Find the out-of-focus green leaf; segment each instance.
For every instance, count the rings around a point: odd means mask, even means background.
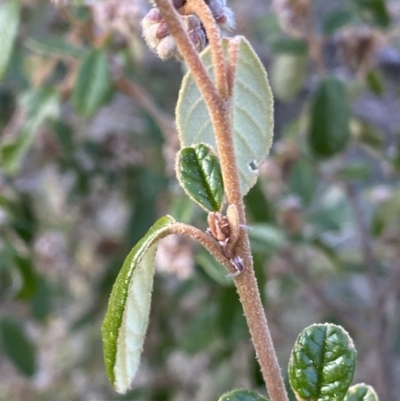
[[[294,163],[290,173],[288,182],[289,188],[291,192],[298,195],[301,199],[304,205],[308,205],[312,200],[316,191],[318,183],[318,178],[315,171],[313,167],[310,163],[305,160],[301,159]]]
[[[2,79],[7,69],[13,49],[16,36],[17,36],[18,28],[20,20],[20,16],[21,0],[9,0],[1,3],[0,6],[0,36],[1,40],[0,63],[0,80]]]
[[[362,383],[350,387],[343,401],[379,401],[378,397],[373,387]]]
[[[337,174],[338,178],[348,181],[355,180],[364,180],[369,178],[371,174],[371,170],[370,166],[365,163],[361,162],[354,162],[339,169]]]
[[[351,126],[351,132],[354,137],[364,145],[372,149],[373,151],[382,150],[384,145],[385,139],[382,133],[376,128],[364,120],[359,119],[352,121]]]
[[[331,324],[317,324],[308,327],[300,333],[293,348],[289,364],[289,375],[290,383],[298,399],[307,400],[323,401],[342,400],[346,394],[354,375],[356,359],[356,353],[353,342],[346,331],[342,327]]]
[[[266,224],[256,224],[250,227],[249,233],[249,237],[252,245],[253,250],[264,254],[274,252],[282,246],[284,245],[286,239],[284,234],[279,229],[274,226]]]
[[[165,230],[176,222],[169,215],[159,219],[129,253],[116,280],[111,293],[106,314],[102,327],[103,347],[106,370],[110,382],[118,393],[125,393],[129,388],[139,366],[141,353],[147,328],[150,311],[150,306],[154,272],[154,260],[157,247],[157,242],[164,234]]]
[[[43,275],[37,276],[37,281],[36,290],[31,299],[30,304],[33,316],[39,320],[43,320],[48,317],[52,310],[52,293],[50,285],[47,278]]]
[[[57,117],[59,113],[59,99],[58,94],[53,90],[48,88],[32,89],[24,94],[20,97],[20,106],[21,110],[24,114],[24,122],[22,128],[15,138],[14,135],[10,140],[6,137],[0,146],[0,165],[9,173],[15,173],[19,168],[22,157],[27,153],[33,142],[38,128],[48,119],[53,119]]]
[[[366,82],[367,82],[369,88],[375,95],[380,96],[383,94],[384,90],[384,85],[383,78],[379,72],[378,70],[371,70],[368,74],[366,78]]]
[[[302,40],[295,39],[289,38],[280,38],[274,41],[271,46],[271,50],[276,54],[281,54],[302,55],[306,55],[308,51],[308,46],[306,41]]]
[[[219,284],[223,286],[233,286],[233,281],[231,277],[228,277],[228,273],[225,267],[220,264],[208,251],[202,248],[198,252],[195,258],[196,262],[200,265],[208,276],[212,279]]]
[[[347,10],[343,9],[339,9],[330,13],[326,16],[322,22],[322,31],[325,36],[330,36],[336,32],[339,29],[351,23],[354,19],[354,15]]]
[[[32,376],[36,370],[36,351],[34,346],[24,331],[23,327],[19,323],[8,317],[4,317],[0,322],[0,341],[2,350],[6,356],[10,359],[20,372],[27,376]]]
[[[72,96],[72,102],[77,112],[84,117],[89,117],[96,113],[103,104],[108,100],[111,90],[110,72],[109,70],[106,52],[99,49],[92,49],[83,60],[79,70],[77,80],[76,80]]]
[[[177,156],[177,176],[182,187],[190,198],[198,204],[204,209],[209,212],[217,212],[221,210],[224,193],[224,190],[221,169],[218,159],[210,147],[203,144],[199,144],[181,149]]]
[[[371,23],[383,28],[388,28],[390,24],[391,20],[389,12],[387,8],[386,0],[352,0],[355,4],[359,11],[361,16],[366,22]]]
[[[268,199],[263,192],[259,181],[249,192],[245,198],[246,209],[250,214],[253,221],[260,223],[268,223],[272,221],[274,216],[273,208]]]
[[[344,149],[349,138],[350,108],[344,84],[340,81],[332,77],[321,79],[313,95],[311,110],[311,118],[308,139],[310,149],[316,157],[323,158],[327,158],[333,156]]]
[[[273,133],[273,99],[264,67],[248,41],[241,36],[229,39],[224,39],[223,44],[225,51],[231,46],[238,45],[238,57],[235,69],[233,89],[232,115],[233,121],[233,136],[236,160],[238,168],[242,195],[244,196],[257,181],[260,165],[264,160],[271,146]],[[208,109],[190,71],[183,79],[176,111],[178,127],[182,146],[189,146],[199,143],[205,143],[217,150],[214,133]],[[209,47],[200,55],[208,70],[212,73],[211,53]]]
[[[307,56],[291,54],[282,54],[275,57],[272,67],[271,74],[271,85],[273,89],[273,92],[277,99],[286,102],[294,100],[303,87],[307,76],[308,58]]]
[[[86,54],[86,50],[66,41],[60,37],[51,37],[43,41],[39,41],[32,38],[30,38],[25,42],[25,46],[30,50],[36,53],[47,56],[57,56],[63,58],[82,58]]]
[[[178,221],[182,223],[191,224],[194,212],[194,204],[191,199],[186,196],[187,195],[181,194],[183,195],[175,195],[173,199],[168,213],[172,216]]]
[[[253,391],[244,389],[236,389],[228,392],[224,394],[220,397],[219,401],[267,401],[269,400],[265,397]]]

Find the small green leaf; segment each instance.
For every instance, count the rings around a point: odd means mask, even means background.
[[[356,353],[353,343],[347,332],[339,326],[331,324],[317,324],[308,327],[299,335],[294,346],[289,363],[289,375],[290,383],[298,399],[317,401],[341,401],[344,397],[352,381],[355,367]]]
[[[137,371],[139,364],[150,312],[150,306],[154,272],[154,262],[157,246],[157,242],[165,233],[169,226],[176,222],[169,215],[159,219],[129,253],[114,284],[110,297],[107,311],[102,326],[103,347],[106,370],[109,380],[118,393],[124,393],[129,389],[131,382]]]
[[[346,10],[342,9],[338,9],[330,13],[323,19],[322,24],[322,31],[325,36],[329,36],[335,33],[339,29],[352,22],[354,18],[353,14]]]
[[[308,140],[310,148],[316,157],[327,158],[332,156],[344,149],[349,138],[350,107],[346,93],[345,85],[342,82],[331,76],[320,81],[313,96],[311,110],[311,117]]]
[[[307,75],[308,57],[304,55],[287,54],[283,54],[275,57],[272,68],[271,75],[271,83],[273,90],[273,92],[276,98],[284,102],[288,102],[293,101],[304,86]]]
[[[273,130],[273,100],[265,69],[248,41],[243,36],[222,40],[225,54],[230,46],[238,45],[238,59],[235,68],[232,105],[233,137],[236,161],[238,168],[242,195],[244,196],[257,181],[260,165],[265,159],[272,144]],[[191,146],[201,142],[210,145],[213,149],[217,149],[214,132],[208,109],[190,71],[183,79],[176,110],[177,122],[182,147]],[[213,71],[210,48],[208,47],[201,55],[202,60],[212,76]]]
[[[350,387],[343,401],[379,401],[378,397],[373,387],[362,383]]]
[[[84,117],[91,117],[108,99],[111,89],[110,72],[108,66],[107,56],[105,52],[99,49],[93,49],[85,57],[79,70],[72,97],[73,104],[77,112]]]
[[[36,353],[35,348],[19,323],[10,318],[6,317],[0,321],[0,341],[2,350],[4,353],[24,375],[31,376],[35,373],[36,367]]]
[[[364,180],[368,179],[371,175],[371,167],[367,163],[363,162],[354,162],[342,167],[338,170],[337,175],[339,178],[347,181],[356,180]]]
[[[63,38],[59,37],[50,37],[42,41],[38,41],[32,38],[27,39],[25,43],[26,47],[33,52],[46,56],[55,56],[63,58],[82,58],[85,54],[85,49],[84,49],[64,40]]]
[[[317,189],[318,183],[318,178],[314,168],[307,160],[301,159],[294,163],[291,169],[289,177],[289,187],[290,191],[298,195],[301,199],[304,205],[309,205],[314,197]]]
[[[181,149],[177,156],[177,175],[181,185],[190,198],[207,211],[212,212],[216,212],[220,210],[222,206],[223,197],[224,193],[221,168],[217,157],[209,146],[202,144],[198,144],[193,146]]]
[[[306,55],[308,51],[308,46],[307,41],[290,38],[279,38],[273,42],[271,46],[271,50],[276,54],[283,54],[302,55]]]
[[[244,389],[234,389],[224,394],[220,397],[219,401],[267,401],[269,400],[265,397],[253,391]]]
[[[1,41],[0,64],[0,80],[2,79],[7,69],[11,56],[16,36],[17,36],[20,19],[21,0],[10,0],[9,1],[3,2],[0,6],[0,35]]]

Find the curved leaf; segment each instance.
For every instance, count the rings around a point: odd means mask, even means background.
[[[2,350],[18,369],[22,373],[27,376],[32,376],[36,370],[36,351],[34,346],[24,331],[22,326],[11,318],[5,317],[0,321],[0,335]]]
[[[15,40],[17,35],[20,17],[21,0],[9,0],[0,5],[0,33],[1,41],[0,64],[0,80],[2,79],[7,69],[8,65],[12,52]]]
[[[343,83],[335,78],[329,77],[320,81],[313,96],[311,111],[311,117],[308,140],[310,148],[315,156],[323,158],[330,157],[343,150],[350,136],[349,126],[351,114],[350,107],[345,87]]]
[[[317,324],[308,327],[299,335],[293,348],[289,364],[289,377],[291,386],[299,399],[318,401],[341,401],[344,397],[352,381],[355,367],[356,352],[352,340],[344,329],[338,326],[331,324]]]
[[[378,397],[373,387],[362,383],[350,387],[343,401],[379,401]]]
[[[220,397],[219,401],[267,401],[269,400],[265,397],[264,397],[253,391],[244,389],[235,389],[224,394]]]
[[[157,247],[156,241],[165,235],[165,230],[176,221],[168,215],[159,219],[129,253],[116,280],[111,293],[106,314],[102,326],[103,348],[107,374],[111,383],[118,393],[125,393],[129,388],[132,380],[138,368],[145,335],[148,323],[154,272],[154,260]]]
[[[181,185],[190,198],[207,211],[212,212],[217,212],[221,209],[224,193],[221,169],[218,159],[209,146],[202,144],[198,144],[191,147],[182,148],[177,156],[177,174]]]
[[[80,68],[73,92],[72,99],[73,104],[78,113],[85,117],[90,117],[105,103],[110,93],[111,87],[110,74],[108,66],[107,56],[105,52],[99,49],[92,49],[84,59]]]
[[[273,99],[266,73],[262,64],[247,40],[242,37],[236,37],[232,39],[223,39],[223,45],[226,54],[230,43],[238,43],[238,57],[235,69],[232,106],[233,132],[236,161],[239,170],[241,190],[243,197],[256,182],[258,175],[258,168],[265,159],[271,146],[273,134]],[[199,143],[205,143],[217,150],[215,137],[209,113],[203,98],[190,72],[183,79],[176,110],[177,122],[182,147],[189,146]],[[211,59],[210,49],[208,48],[200,55],[211,75],[213,70]]]

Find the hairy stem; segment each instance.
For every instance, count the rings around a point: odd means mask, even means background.
[[[154,0],[158,7],[169,30],[176,42],[179,50],[186,62],[203,96],[210,113],[215,133],[223,177],[226,197],[229,204],[235,204],[238,210],[240,223],[245,225],[244,205],[240,189],[239,177],[235,159],[234,148],[231,127],[231,111],[229,102],[222,97],[212,82],[191,41],[182,24],[180,17],[169,0]],[[263,308],[253,267],[253,263],[248,236],[246,230],[242,230],[234,252],[243,259],[244,271],[234,279],[247,321],[252,339],[270,397],[272,401],[284,401],[288,400],[272,340]],[[211,248],[211,243],[199,230],[185,226],[175,226],[175,230],[181,229],[183,234],[188,235]],[[233,267],[219,259],[217,251],[206,248],[231,271]],[[201,21],[205,26],[206,32],[213,32],[206,19]],[[219,47],[221,42],[212,40],[209,45]],[[217,54],[218,49],[211,50]],[[227,85],[226,76],[224,80]]]

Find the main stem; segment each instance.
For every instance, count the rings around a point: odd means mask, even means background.
[[[216,139],[223,177],[226,197],[229,204],[235,204],[238,210],[241,224],[246,223],[243,199],[241,194],[239,177],[235,158],[231,124],[231,112],[230,103],[224,99],[224,94],[219,93],[214,85],[182,24],[180,16],[172,5],[170,0],[154,0],[164,20],[191,72],[203,96],[210,114],[215,132]],[[271,401],[289,401],[286,392],[272,340],[263,308],[253,267],[253,263],[247,231],[243,229],[234,252],[243,259],[244,271],[234,279],[244,311],[256,353],[269,394]],[[215,31],[215,27],[210,25],[216,22],[207,18],[203,23],[207,33]],[[221,47],[220,38],[218,42],[210,41],[210,45]],[[224,64],[214,65],[214,69],[225,68]],[[213,53],[217,54],[221,51],[214,48]],[[216,76],[221,72],[215,71]]]

